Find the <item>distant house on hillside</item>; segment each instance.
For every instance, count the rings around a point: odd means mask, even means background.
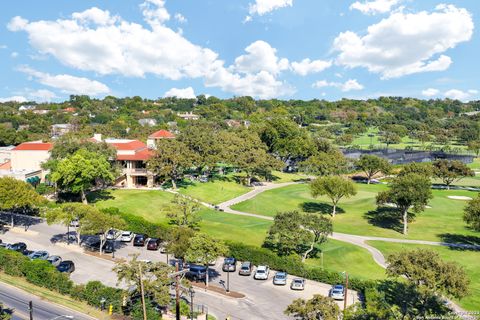
[[[153,133],[149,136],[147,140],[147,144],[148,148],[153,149],[157,148],[156,147],[156,144],[158,140],[167,139],[174,139],[175,137],[175,135],[169,131],[167,130],[160,130]]]
[[[33,105],[23,105],[19,107],[19,111],[26,111],[33,110],[37,107]]]
[[[51,126],[51,134],[52,138],[56,138],[61,136],[71,131],[72,131],[73,125],[68,123],[66,124],[55,124]]]
[[[198,115],[192,113],[194,112],[187,112],[185,113],[177,113],[177,116],[185,120],[197,120],[201,117]]]

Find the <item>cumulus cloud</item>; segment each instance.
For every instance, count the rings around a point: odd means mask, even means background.
[[[175,20],[179,22],[180,23],[186,23],[187,21],[187,20],[182,14],[178,13],[177,12],[174,16]]]
[[[9,97],[0,98],[0,103],[9,102],[19,102],[21,103],[29,101],[26,98],[22,96],[11,96]]]
[[[374,73],[379,73],[383,79],[394,78],[414,73],[446,70],[452,62],[451,58],[443,54],[447,50],[453,48],[458,44],[470,40],[472,36],[474,25],[471,14],[465,9],[456,7],[452,5],[438,5],[433,12],[404,13],[400,11],[392,14],[378,23],[368,27],[367,35],[361,36],[351,31],[341,32],[334,41],[334,50],[339,52],[335,62],[348,68],[363,67]]]
[[[432,97],[437,95],[441,92],[437,89],[433,88],[430,88],[426,89],[422,91],[422,95],[428,97]]]
[[[313,61],[308,58],[306,58],[299,62],[292,62],[291,65],[292,70],[297,74],[304,76],[311,73],[317,73],[322,71],[328,68],[332,65],[332,61],[317,60],[313,60]]]
[[[356,79],[350,79],[343,83],[339,82],[329,82],[325,80],[320,80],[316,82],[312,85],[312,87],[317,88],[332,87],[337,88],[344,92],[346,92],[356,90],[361,90],[365,87],[363,85],[359,83]]]
[[[165,93],[164,96],[165,97],[174,97],[186,99],[195,99],[196,97],[194,90],[192,87],[188,87],[183,89],[176,88],[172,88]]]
[[[349,8],[351,10],[358,10],[364,14],[374,15],[378,13],[386,13],[390,11],[396,5],[402,1],[400,0],[374,0],[370,1],[357,1],[351,4]]]
[[[163,25],[170,17],[163,0],[147,0],[139,7],[149,27],[127,21],[118,16],[113,17],[109,12],[94,8],[72,14],[71,18],[48,21],[43,20],[30,22],[20,17],[13,18],[8,25],[11,31],[23,31],[27,33],[30,45],[43,55],[51,55],[65,65],[83,71],[92,71],[101,75],[118,74],[131,77],[143,77],[147,74],[152,74],[171,80],[186,78],[202,78],[206,86],[218,87],[225,91],[238,95],[250,95],[261,98],[268,98],[291,94],[292,88],[277,78],[280,72],[289,68],[288,60],[277,57],[275,48],[263,41],[257,41],[246,47],[244,54],[237,58],[232,65],[226,65],[213,50],[193,44],[180,33]],[[96,81],[97,93],[105,92],[109,88]],[[85,82],[90,80],[83,78]]]
[[[18,70],[25,73],[36,79],[41,84],[58,89],[67,94],[76,94],[96,95],[109,93],[110,89],[103,83],[83,77],[78,77],[66,74],[52,75],[35,70],[26,66],[22,66]]]
[[[38,90],[30,91],[28,94],[32,101],[33,100],[41,102],[49,102],[53,100],[53,99],[58,97],[56,95],[54,92],[44,89],[40,89]]]
[[[256,0],[255,3],[250,3],[249,6],[249,14],[252,15],[256,14],[260,15],[260,16],[281,8],[294,6],[293,5],[293,0]]]

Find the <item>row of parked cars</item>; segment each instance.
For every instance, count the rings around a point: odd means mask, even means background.
[[[69,260],[62,260],[61,256],[55,255],[51,255],[46,251],[42,250],[36,251],[28,250],[26,244],[22,242],[19,242],[11,244],[4,243],[0,239],[0,246],[4,247],[5,249],[14,251],[19,252],[26,256],[32,260],[45,260],[53,265],[59,272],[72,273],[75,269],[75,265],[73,261]]]

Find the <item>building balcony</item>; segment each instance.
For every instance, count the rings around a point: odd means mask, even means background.
[[[150,173],[146,168],[124,168],[123,171],[124,174],[135,176],[145,176],[152,175],[151,171]]]

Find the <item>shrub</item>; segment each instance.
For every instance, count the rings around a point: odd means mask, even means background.
[[[23,276],[22,270],[22,266],[30,260],[20,253],[2,248],[0,248],[0,270],[4,271],[6,274],[14,276]]]
[[[106,301],[105,306],[107,307],[112,303],[113,310],[118,312],[121,311],[121,307],[123,296],[123,290],[114,288],[103,285],[100,281],[89,281],[83,288],[83,289],[79,295],[81,299],[85,301],[89,304],[96,307],[101,308],[101,300],[103,297]]]

